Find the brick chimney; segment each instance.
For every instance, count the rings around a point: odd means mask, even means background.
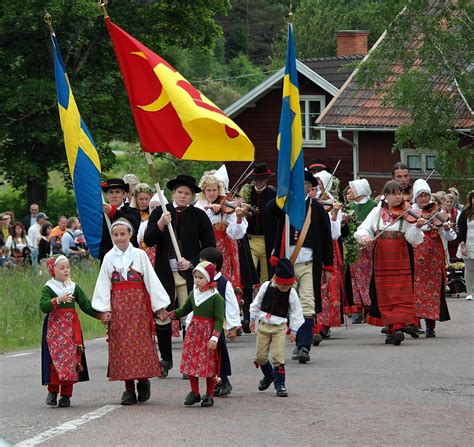
[[[360,55],[366,55],[368,52],[368,36],[369,32],[365,30],[342,30],[336,31],[337,47],[337,56]]]

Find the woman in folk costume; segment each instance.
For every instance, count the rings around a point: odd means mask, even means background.
[[[71,280],[69,262],[64,255],[46,259],[46,267],[52,278],[46,282],[41,292],[40,305],[41,311],[45,313],[42,338],[42,385],[48,385],[48,395],[45,403],[50,406],[69,407],[73,389],[73,384],[79,381],[88,381],[89,379],[80,322],[75,309],[76,301],[82,311],[93,317],[106,321],[108,315],[99,313],[92,308],[90,300],[78,285]],[[59,392],[61,396],[58,403],[57,398]]]
[[[331,207],[324,207],[329,215],[331,230],[331,234],[333,245],[333,265],[334,269],[331,281],[327,283],[323,283],[321,288],[322,306],[322,312],[317,314],[316,323],[313,328],[313,345],[318,346],[323,338],[330,338],[330,327],[339,327],[341,324],[341,306],[343,295],[343,271],[342,252],[340,243],[341,233],[342,212],[339,204],[329,192],[332,187],[332,176],[329,172],[322,170],[314,175],[318,182],[316,196],[320,202],[327,203],[332,203]]]
[[[403,203],[403,197],[400,184],[394,181],[390,181],[385,184],[383,191],[384,198],[380,207],[373,208],[365,220],[358,228],[354,236],[359,243],[364,246],[373,246],[373,267],[370,290],[371,307],[366,319],[366,323],[377,326],[388,326],[388,331],[386,339],[387,344],[400,345],[404,338],[404,332],[412,334],[416,333],[415,318],[412,262],[411,264],[412,248],[423,241],[423,233],[420,228],[427,222],[423,219],[419,218],[416,224],[411,224],[402,218],[395,217],[395,209]]]
[[[207,261],[202,261],[193,269],[194,287],[183,306],[169,313],[171,319],[182,318],[193,311],[193,316],[187,330],[183,345],[180,372],[189,376],[191,391],[187,394],[184,404],[188,406],[201,402],[201,407],[211,407],[214,403],[213,396],[217,378],[219,374],[218,368],[219,364],[217,345],[224,322],[225,315],[224,306],[224,298],[218,293],[214,279],[216,272],[214,265]],[[206,392],[201,399],[199,388],[199,377],[206,378]]]
[[[457,227],[459,219],[461,214],[460,210],[455,207],[456,199],[455,195],[449,193],[445,195],[443,207],[444,211],[447,215],[454,231],[457,231]],[[458,249],[459,244],[459,240],[455,239],[455,240],[448,241],[448,264],[451,258],[456,258],[456,254]]]
[[[346,272],[346,295],[353,323],[362,323],[364,316],[368,311],[370,307],[369,287],[372,273],[372,248],[368,246],[360,249],[357,261],[350,264]],[[347,198],[350,202],[346,208],[348,213],[353,213],[356,220],[357,226],[361,225],[372,209],[377,206],[377,202],[370,198],[372,192],[369,184],[366,179],[357,179],[349,182],[349,188],[347,192]]]
[[[112,224],[111,230],[114,247],[105,255],[94,291],[92,306],[98,311],[111,313],[109,332],[109,357],[108,374],[109,380],[124,380],[126,389],[121,398],[121,405],[129,405],[147,401],[150,396],[150,383],[149,378],[161,376],[161,370],[154,341],[154,313],[161,320],[167,319],[165,309],[170,303],[170,299],[155,272],[145,252],[132,246],[130,242],[133,230],[131,225],[125,220],[119,220]],[[137,380],[138,400],[135,391],[135,380]]]
[[[244,216],[244,211],[240,206],[236,205],[235,209],[228,209],[222,204],[225,200],[228,183],[227,172],[224,165],[217,171],[210,171],[204,174],[200,181],[199,186],[202,190],[194,206],[205,211],[212,224],[216,241],[216,246],[221,252],[224,260],[221,272],[232,284],[239,299],[242,294],[242,289],[239,256],[238,240],[244,237],[247,229],[247,222]]]
[[[426,338],[435,337],[435,330],[436,320],[443,321],[450,320],[446,299],[446,264],[444,243],[456,239],[456,233],[450,228],[450,223],[446,222],[439,229],[433,225],[426,225],[422,227],[424,237],[423,242],[415,247],[414,254],[415,265],[414,288],[415,305],[416,317],[426,319]],[[428,206],[431,201],[431,190],[427,182],[423,179],[417,179],[413,186],[413,195],[414,203],[412,209],[419,212]]]

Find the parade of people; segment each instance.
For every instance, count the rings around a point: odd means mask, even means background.
[[[466,23],[472,23],[470,2],[443,0],[421,2],[372,0],[349,7],[325,0],[290,2],[120,2],[78,0],[73,7],[54,0],[42,6],[38,24],[35,1],[21,7],[7,0],[0,28],[4,41],[2,137],[0,141],[0,296],[0,354],[3,409],[0,447],[48,445],[286,445],[469,445],[472,432],[474,225],[472,86],[466,79],[473,50],[465,51]],[[16,19],[27,32],[15,42]]]

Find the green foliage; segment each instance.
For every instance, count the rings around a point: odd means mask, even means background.
[[[2,310],[0,317],[0,353],[24,348],[39,347],[41,343],[42,326],[45,315],[39,309],[40,292],[44,284],[49,278],[44,270],[16,268],[10,269],[3,267],[0,271],[0,306]],[[94,262],[93,267],[82,267],[72,266],[72,278],[91,299],[93,292],[99,268],[98,262]],[[106,331],[100,322],[84,314],[80,309],[76,309],[79,315],[84,336],[87,339],[104,336]]]
[[[428,150],[437,152],[436,170],[441,174],[445,186],[458,185],[465,190],[473,187],[472,174],[474,170],[474,150],[471,137],[467,136],[460,140],[460,135],[453,131],[460,107],[465,101],[472,106],[473,89],[472,68],[474,53],[472,20],[474,16],[474,3],[469,0],[460,0],[455,2],[444,0],[436,0],[427,6],[427,2],[409,2],[404,13],[400,14],[389,28],[386,37],[370,58],[360,68],[357,79],[363,86],[375,89],[384,95],[387,104],[409,111],[412,121],[399,127],[396,133],[395,149],[414,148],[421,152]],[[392,75],[394,66],[400,67],[393,83],[384,82]],[[464,99],[460,97],[459,91],[464,95]]]

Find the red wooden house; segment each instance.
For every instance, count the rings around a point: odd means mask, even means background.
[[[303,145],[305,166],[315,159],[324,160],[329,167],[334,167],[340,158],[341,162],[336,175],[344,185],[355,177],[353,169],[354,149],[345,139],[352,134],[331,130],[320,129],[315,125],[316,120],[334,97],[352,72],[348,65],[362,60],[367,51],[367,31],[340,31],[338,35],[338,56],[297,61],[298,78],[303,129]],[[246,133],[255,146],[255,161],[260,162],[265,161],[273,172],[277,170],[277,140],[281,108],[284,67],[230,106],[225,111]],[[226,162],[231,186],[245,169],[248,164],[237,162]]]

